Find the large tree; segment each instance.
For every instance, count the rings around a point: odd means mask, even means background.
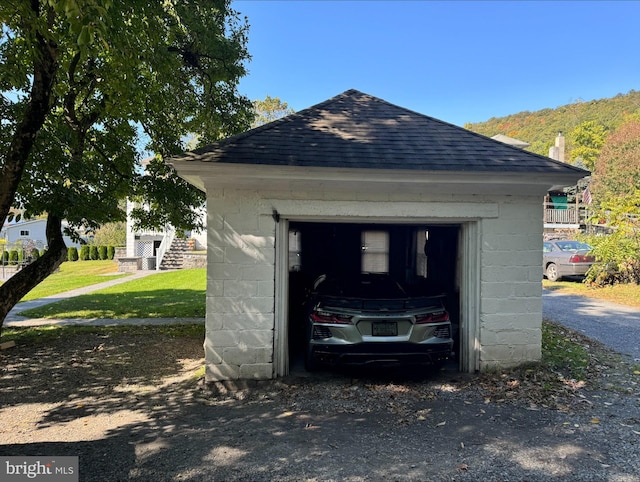
[[[66,250],[62,235],[62,220],[67,219],[72,230],[80,226],[95,228],[106,222],[121,221],[126,217],[120,202],[125,196],[144,200],[151,208],[151,214],[140,221],[140,227],[154,227],[170,222],[179,229],[197,228],[198,218],[194,208],[203,204],[202,194],[177,177],[161,159],[181,151],[187,133],[196,133],[201,144],[247,129],[252,119],[252,102],[237,93],[237,84],[245,71],[248,22],[230,7],[230,0],[203,0],[150,2],[146,0],[11,0],[0,3],[2,34],[0,41],[0,114],[0,220],[4,223],[12,207],[20,209],[27,217],[47,213],[47,253],[0,286],[0,327],[9,310],[30,290],[55,270],[65,260]],[[156,155],[145,171],[138,162],[144,152]]]
[[[595,247],[594,252],[597,262],[589,271],[587,281],[601,285],[627,282],[640,283],[640,119],[636,116],[630,116],[621,126],[607,136],[605,143],[596,162],[592,177],[591,189],[594,201],[594,220],[605,220],[612,232],[607,236],[596,236],[591,241]]]
[[[569,134],[569,139],[573,147],[570,154],[570,158],[573,163],[580,163],[587,169],[592,171],[595,167],[595,165],[601,150],[604,145],[608,131],[606,127],[596,121],[590,120],[577,125]]]
[[[252,123],[252,127],[256,127],[276,120],[286,116],[295,112],[294,109],[288,106],[287,102],[283,102],[279,97],[272,98],[271,96],[267,95],[264,100],[253,100],[253,106],[255,114],[255,118]]]

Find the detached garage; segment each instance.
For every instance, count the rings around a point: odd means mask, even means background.
[[[446,293],[447,308],[456,327],[454,355],[461,371],[473,372],[495,366],[511,366],[541,358],[541,296],[543,212],[541,202],[548,190],[574,184],[589,172],[519,149],[351,89],[316,106],[171,160],[179,175],[207,193],[208,258],[205,356],[207,380],[264,379],[287,375],[301,345],[301,303],[316,277],[329,273],[386,272],[418,291]]]

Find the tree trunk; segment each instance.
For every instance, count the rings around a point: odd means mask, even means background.
[[[47,221],[46,232],[48,248],[44,255],[24,267],[0,286],[0,334],[5,319],[10,310],[31,290],[56,270],[67,258],[67,248],[62,233],[61,219],[49,214]]]
[[[0,221],[3,225],[13,204],[17,189],[22,177],[26,163],[38,133],[42,127],[51,108],[53,88],[58,67],[58,48],[56,44],[39,33],[36,34],[38,50],[33,53],[33,81],[28,104],[22,117],[17,124],[11,143],[6,152],[4,162],[0,170]],[[39,2],[32,2],[35,16],[39,15]]]

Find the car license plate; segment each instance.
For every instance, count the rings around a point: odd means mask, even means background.
[[[372,322],[372,336],[397,336],[398,332],[397,327],[397,322]]]

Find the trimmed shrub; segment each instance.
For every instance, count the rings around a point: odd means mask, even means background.
[[[75,247],[69,247],[68,250],[68,255],[67,257],[68,261],[78,261],[79,257],[77,248]]]
[[[9,264],[13,265],[18,264],[19,258],[18,251],[19,250],[13,249],[9,251],[9,256],[8,260]]]
[[[40,256],[40,254],[38,250],[37,249],[33,249],[31,252],[32,259],[33,261],[37,260]]]
[[[9,251],[4,251],[2,255],[3,260],[3,264],[8,264],[9,258]]]
[[[97,260],[99,259],[99,255],[98,248],[96,245],[90,245],[90,259],[93,260]]]
[[[99,260],[106,260],[108,259],[107,254],[107,247],[103,245],[102,245],[98,247]]]
[[[80,251],[80,255],[79,253],[80,260],[85,261],[90,259],[90,250],[88,245],[82,245]]]
[[[113,246],[108,246],[107,251],[107,259],[112,260],[114,259],[115,253],[115,247]]]

